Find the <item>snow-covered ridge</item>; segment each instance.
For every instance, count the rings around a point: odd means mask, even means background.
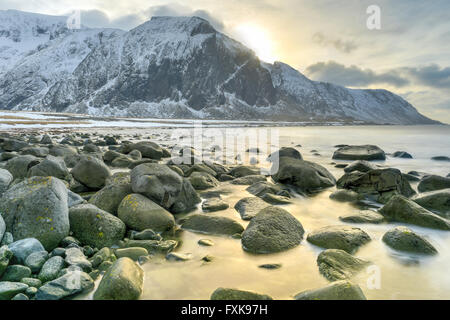
[[[399,96],[384,90],[354,90],[331,84],[312,81],[293,68],[281,62],[270,64],[261,62],[250,49],[214,29],[208,21],[197,17],[155,17],[129,32],[107,29],[94,29],[68,30],[65,25],[66,18],[31,14],[14,11],[0,11],[0,109],[70,112],[107,116],[205,119],[345,122],[362,121],[368,123],[413,124],[433,123],[433,121],[419,114],[415,108]],[[20,37],[10,36],[19,33]]]

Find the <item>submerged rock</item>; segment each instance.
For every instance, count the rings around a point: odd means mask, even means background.
[[[262,175],[249,175],[251,176],[240,177],[242,178],[237,178],[231,181],[231,184],[238,185],[251,185],[255,183],[262,182],[266,181],[266,177]]]
[[[351,190],[337,190],[330,195],[330,199],[340,202],[354,202],[358,201],[360,197],[359,194]]]
[[[205,200],[202,205],[202,210],[205,212],[213,212],[225,210],[229,208],[229,204],[218,198],[213,198]]]
[[[94,300],[138,300],[143,290],[143,280],[144,274],[142,269],[132,260],[128,258],[120,258],[110,267],[103,277],[94,295]]]
[[[342,221],[348,223],[366,223],[379,224],[383,222],[384,220],[384,216],[374,211],[370,210],[365,210],[363,211],[358,212],[360,213],[351,214],[340,217],[338,218]]]
[[[324,227],[309,233],[307,237],[307,241],[317,246],[329,249],[338,249],[343,250],[351,254],[355,252],[359,247],[367,243],[371,240],[370,236],[365,232],[359,228],[348,226],[327,226],[329,227]]]
[[[288,157],[300,160],[304,160],[301,154],[297,149],[290,147],[281,147],[280,150],[273,153],[268,157],[268,161],[273,162],[277,161],[282,157]]]
[[[291,185],[301,192],[308,193],[312,193],[334,186],[336,181],[332,174],[325,168],[317,164],[311,162],[285,157],[279,159],[279,164],[274,164],[272,167],[272,172],[276,172],[272,176],[275,182]],[[276,169],[276,165],[280,165],[277,171]]]
[[[284,251],[295,247],[301,243],[304,233],[303,227],[299,221],[287,211],[277,207],[269,206],[258,213],[252,220],[242,235],[242,245],[245,251],[259,254],[272,253]]]
[[[242,219],[245,220],[250,220],[263,209],[268,207],[270,205],[258,197],[248,197],[242,199],[238,202],[236,204],[234,207],[239,213],[240,214]]]
[[[237,178],[248,176],[256,175],[260,175],[261,173],[261,169],[257,167],[251,166],[238,166],[230,170],[229,174],[234,177]]]
[[[305,291],[296,295],[294,298],[296,300],[367,300],[363,293],[360,287],[345,280],[334,282],[324,287],[323,288]]]
[[[183,223],[181,228],[195,232],[208,234],[227,235],[229,236],[242,233],[244,230],[243,226],[234,220],[226,217],[203,215],[205,214],[197,214],[189,216]]]
[[[277,194],[282,192],[283,190],[279,185],[275,185],[275,184],[267,182],[259,182],[252,185],[245,190],[249,192],[249,193],[258,197],[262,197],[266,194],[268,193]]]
[[[273,300],[270,296],[262,294],[255,293],[250,291],[246,291],[234,289],[226,288],[217,288],[212,294],[210,299],[213,300],[248,300],[252,301],[265,300]]]
[[[337,149],[333,155],[333,159],[338,160],[364,160],[368,161],[379,160],[385,160],[386,158],[385,152],[378,147],[373,145],[364,145],[360,146],[347,146]]]
[[[317,263],[321,274],[330,281],[344,280],[350,278],[359,272],[367,266],[370,262],[354,257],[345,251],[336,249],[329,249],[324,251],[318,256]]]
[[[396,250],[408,252],[428,255],[432,255],[437,254],[437,251],[431,243],[421,236],[417,234],[410,229],[409,228],[400,226],[390,230],[383,236],[383,241],[390,247]]]
[[[445,230],[450,230],[450,222],[447,220],[431,212],[412,201],[402,196],[394,196],[386,205],[378,211],[388,220],[391,221],[407,223],[430,228]]]

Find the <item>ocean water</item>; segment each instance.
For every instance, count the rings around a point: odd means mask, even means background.
[[[145,284],[142,299],[207,299],[217,287],[228,287],[268,294],[277,299],[291,299],[296,293],[326,285],[328,281],[319,273],[316,261],[318,255],[323,249],[310,244],[305,239],[297,248],[277,254],[253,255],[244,251],[239,240],[219,236],[205,235],[184,231],[177,252],[192,254],[193,259],[186,262],[170,262],[157,258],[143,266],[145,273]],[[411,127],[389,126],[362,126],[358,127],[314,127],[246,128],[238,134],[242,139],[244,132],[253,138],[261,132],[278,131],[274,136],[279,137],[279,146],[291,146],[302,145],[298,149],[306,160],[317,162],[331,171],[336,178],[343,176],[343,170],[334,168],[331,158],[337,144],[376,144],[386,152],[407,151],[413,155],[415,159],[395,159],[391,157],[377,164],[381,166],[394,167],[406,172],[413,170],[447,176],[450,171],[450,162],[431,161],[430,157],[441,155],[450,156],[450,126],[415,126]],[[428,258],[395,252],[380,241],[384,233],[395,226],[404,224],[354,224],[369,234],[372,241],[358,250],[355,256],[372,262],[375,267],[363,271],[350,280],[359,284],[368,299],[450,299],[450,233],[408,225],[411,229],[425,236],[439,251],[439,255]],[[310,198],[296,197],[291,204],[282,206],[301,222],[307,233],[320,227],[345,224],[338,219],[343,215],[356,212],[361,208],[331,200],[328,196],[336,189],[332,188]],[[206,214],[225,216],[235,219],[246,226],[247,222],[242,221],[233,206],[241,199],[251,195],[245,191],[246,187],[222,183],[218,189],[222,191],[222,199],[231,205],[228,210]],[[180,141],[168,139],[174,133],[166,129],[160,129],[160,138],[154,140],[169,145]],[[283,266],[276,270],[260,269],[259,264],[278,263]],[[212,239],[216,244],[211,247],[202,247],[196,243],[201,239]],[[236,129],[228,130],[221,128],[223,136],[236,135]],[[206,263],[201,260],[206,254],[215,257],[212,262]],[[203,132],[203,145],[206,151],[209,143]],[[200,209],[188,214],[201,213]],[[313,155],[312,149],[321,155]]]

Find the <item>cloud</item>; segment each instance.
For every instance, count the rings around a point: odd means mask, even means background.
[[[409,81],[400,75],[398,75],[396,71],[391,71],[383,73],[377,73],[369,69],[362,69],[356,66],[347,67],[334,61],[330,61],[328,62],[321,62],[311,65],[306,69],[306,73],[315,80],[334,83],[345,86],[356,87],[366,87],[375,84],[389,84],[398,87],[402,87],[408,85]]]
[[[413,68],[409,67],[400,69],[404,74],[413,78],[417,83],[430,87],[441,89],[450,90],[450,67],[442,68],[436,64],[432,64],[427,66],[417,68]]]
[[[345,41],[340,39],[336,39],[330,38],[325,35],[321,32],[316,32],[313,36],[312,38],[313,42],[325,47],[326,46],[331,46],[335,48],[337,50],[344,53],[350,53],[358,48],[358,46],[352,41]]]

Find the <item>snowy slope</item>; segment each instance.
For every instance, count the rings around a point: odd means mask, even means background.
[[[16,58],[9,57],[8,66],[14,59],[14,67],[0,73],[0,108],[85,113],[93,115],[142,117],[298,121],[337,121],[403,124],[433,123],[433,121],[419,114],[416,109],[400,97],[385,90],[353,90],[331,84],[312,81],[293,68],[280,62],[269,64],[261,62],[252,51],[236,41],[216,31],[206,20],[195,17],[156,17],[130,31],[84,29],[75,31],[57,27],[64,17],[44,17],[37,15],[31,24],[21,27],[21,21],[13,28],[22,29],[20,45],[15,46],[10,32],[0,32],[0,45],[7,44],[12,48],[29,48],[39,42],[38,47]],[[11,29],[11,19],[3,20],[0,14],[0,26]],[[40,29],[35,26],[45,26],[46,33],[29,31]],[[15,15],[19,13],[1,12]]]

